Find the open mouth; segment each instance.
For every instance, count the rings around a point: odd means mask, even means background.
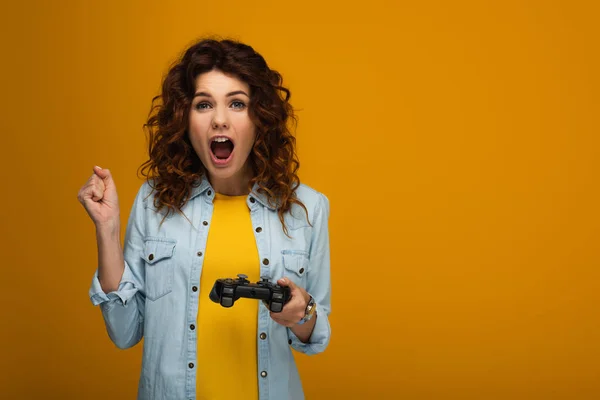
[[[210,147],[213,154],[217,160],[227,160],[231,155],[233,151],[234,146],[233,142],[229,139],[225,137],[215,137],[211,142]]]

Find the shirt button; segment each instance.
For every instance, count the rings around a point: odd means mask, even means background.
[[[194,363],[189,363],[188,366],[191,370],[194,366]]]
[[[304,271],[304,268],[302,268],[299,270],[299,271],[301,275]]]
[[[195,325],[193,324],[191,324],[190,327],[191,330],[194,330],[195,329]]]
[[[154,255],[152,254],[151,253],[148,257],[148,258],[151,262],[154,258]]]
[[[213,193],[211,191],[210,189],[207,193],[209,196]]]
[[[289,346],[290,345],[292,344],[292,340],[290,338],[288,341]]]
[[[267,376],[267,372],[265,371],[263,371],[260,373],[261,377],[265,378]]]
[[[264,260],[263,258],[263,264],[265,265],[269,265],[269,260],[265,258]]]
[[[260,334],[260,339],[265,340],[267,336],[267,334],[263,332],[263,333]]]
[[[196,292],[198,290],[197,286],[193,286],[192,289],[193,292]]]
[[[201,257],[203,254],[202,252],[197,252],[197,256]]]
[[[252,197],[250,197],[250,201],[251,203],[255,203],[255,199]]]
[[[208,225],[208,222],[207,221],[203,221],[203,225],[206,226]]]
[[[261,227],[257,227],[256,230],[257,234],[258,233],[262,232],[262,228]]]

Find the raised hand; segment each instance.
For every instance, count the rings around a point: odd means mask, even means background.
[[[78,198],[97,228],[106,225],[118,225],[120,212],[116,187],[110,171],[96,166],[93,170],[93,174],[79,191]]]

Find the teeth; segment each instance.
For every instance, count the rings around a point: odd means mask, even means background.
[[[229,139],[224,137],[218,137],[212,140],[215,142],[224,142],[229,141]]]

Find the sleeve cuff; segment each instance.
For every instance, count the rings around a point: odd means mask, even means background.
[[[295,350],[308,355],[314,355],[323,352],[329,343],[331,331],[327,311],[321,308],[317,302],[316,311],[316,317],[317,319],[311,335],[308,342],[304,343],[297,338],[290,328],[288,328],[288,337],[291,341],[291,347]]]
[[[98,278],[98,271],[97,269],[93,277],[91,286],[89,290],[89,296],[91,301],[94,306],[101,305],[104,303],[119,301],[124,305],[126,305],[127,301],[134,297],[138,289],[134,283],[132,272],[126,261],[123,275],[116,291],[105,293],[102,288]]]

